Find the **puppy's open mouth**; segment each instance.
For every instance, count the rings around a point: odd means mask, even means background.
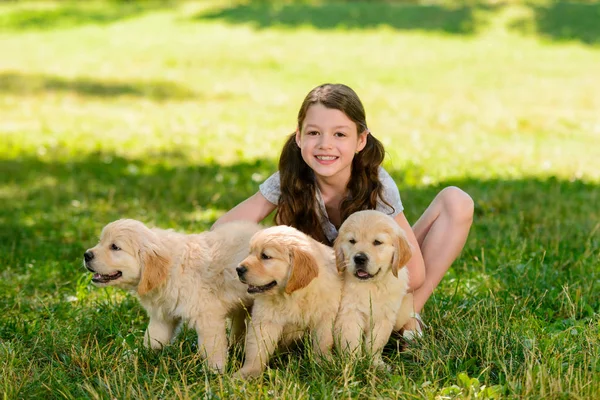
[[[381,268],[374,274],[373,275],[368,273],[366,270],[362,269],[359,268],[358,270],[357,268],[354,274],[358,279],[363,280],[367,280],[371,279],[377,275],[381,270]]]
[[[121,271],[118,271],[113,274],[107,275],[106,275],[98,273],[94,273],[93,277],[92,278],[92,282],[97,283],[106,283],[117,279],[121,277],[122,275]]]
[[[248,288],[247,292],[251,294],[261,293],[267,291],[271,289],[277,285],[277,281],[273,281],[268,284],[261,286],[257,286],[249,285]]]

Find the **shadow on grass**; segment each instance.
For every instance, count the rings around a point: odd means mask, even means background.
[[[159,81],[118,82],[102,81],[83,77],[72,79],[68,79],[57,76],[38,74],[25,74],[14,72],[2,72],[0,76],[0,93],[6,93],[20,95],[25,95],[60,92],[93,97],[103,97],[126,96],[145,97],[156,101],[169,100],[183,100],[196,97],[194,92],[171,82]]]
[[[147,160],[131,160],[111,154],[92,154],[73,161],[48,162],[32,157],[0,161],[0,225],[0,263],[18,276],[27,274],[32,265],[44,265],[59,274],[65,285],[73,282],[81,272],[78,268],[83,250],[95,243],[102,227],[112,220],[126,217],[139,219],[151,225],[193,232],[207,230],[218,216],[256,192],[259,183],[277,169],[273,160],[263,159],[224,166],[216,164],[194,165],[169,164],[169,160],[181,160],[184,156],[176,154],[158,154]],[[391,174],[399,184],[408,219],[414,222],[443,186],[456,185],[470,193],[476,202],[475,224],[464,252],[447,276],[447,292],[473,302],[489,296],[490,291],[510,298],[537,295],[548,305],[539,309],[546,319],[558,318],[560,312],[552,303],[566,285],[579,292],[581,307],[578,312],[587,315],[600,308],[600,300],[588,298],[598,278],[597,262],[600,251],[599,229],[600,213],[596,205],[600,203],[600,186],[579,181],[572,182],[555,179],[487,180],[467,179],[444,182],[435,187],[412,187],[404,184],[405,171],[391,170]],[[42,275],[24,280],[22,289],[27,291],[48,290],[57,283]]]
[[[200,13],[191,18],[195,20],[219,20],[234,24],[249,24],[260,29],[275,27],[293,28],[308,26],[324,30],[337,29],[348,30],[377,28],[382,26],[401,31],[441,32],[449,34],[472,35],[485,28],[488,22],[489,11],[499,11],[512,2],[497,2],[489,0],[459,0],[450,2],[438,1],[359,1],[313,2],[300,0],[283,2],[279,1],[252,0],[247,2],[233,2]],[[179,1],[164,0],[138,1],[124,1],[45,3],[28,3],[24,5],[16,2],[14,8],[0,15],[0,32],[60,29],[92,24],[105,25],[140,16],[149,12],[173,8]],[[572,40],[596,46],[600,41],[600,2],[595,0],[581,1],[535,1],[527,0],[522,3],[532,9],[532,15],[511,23],[511,28],[525,33],[536,34],[554,41]]]
[[[479,27],[474,15],[476,8],[489,8],[493,6],[482,4],[470,5],[466,2],[457,2],[453,5],[419,4],[412,2],[326,2],[314,4],[302,1],[283,3],[263,1],[251,1],[247,3],[234,5],[201,13],[195,16],[195,20],[222,20],[232,24],[247,23],[262,29],[276,26],[290,28],[309,26],[319,29],[369,29],[384,26],[397,30],[412,30],[442,32],[453,34],[473,34]]]
[[[600,2],[596,1],[579,2],[561,1],[552,1],[545,4],[537,4],[533,3],[529,5],[533,12],[533,19],[524,19],[516,22],[512,27],[526,33],[534,33],[542,37],[555,41],[578,41],[585,44],[592,45],[598,45],[600,42]]]
[[[397,1],[330,2],[313,3],[301,1],[282,3],[256,0],[251,2],[206,11],[195,16],[195,20],[220,20],[235,24],[246,23],[261,29],[273,27],[296,28],[302,26],[309,26],[318,29],[369,29],[383,26],[401,31],[419,31],[469,35],[485,29],[492,12],[497,12],[512,4],[484,0],[445,2]],[[579,2],[563,1],[524,1],[523,3],[533,11],[533,15],[519,20],[511,24],[510,28],[527,33],[532,33],[556,41],[573,40],[588,44],[597,44],[600,40],[600,1]]]
[[[108,25],[123,20],[139,16],[145,13],[165,8],[174,2],[168,1],[154,1],[132,1],[86,2],[44,3],[40,2],[23,5],[17,4],[14,11],[0,15],[0,31],[13,31],[44,30],[74,27],[93,24],[98,25]]]

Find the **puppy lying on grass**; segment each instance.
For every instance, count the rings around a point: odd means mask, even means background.
[[[303,233],[289,226],[275,226],[261,231],[254,235],[250,243],[250,255],[242,261],[237,269],[240,281],[248,285],[247,290],[255,295],[250,324],[247,330],[245,363],[236,375],[243,378],[256,376],[262,373],[278,344],[288,343],[300,338],[307,332],[312,333],[313,347],[319,355],[328,356],[333,345],[333,326],[339,305],[342,285],[336,269],[333,249],[316,241]]]
[[[247,222],[236,222],[224,224],[209,232],[188,235],[156,228],[150,229],[137,220],[122,219],[108,224],[102,231],[99,244],[84,253],[84,266],[93,273],[92,282],[97,286],[114,286],[135,293],[151,319],[144,337],[144,346],[157,349],[171,342],[177,327],[182,320],[196,329],[198,336],[198,347],[210,367],[223,373],[227,360],[228,341],[226,335],[226,318],[232,318],[232,331],[235,336],[243,335],[246,308],[251,306],[252,298],[247,292],[247,286],[238,281],[235,268],[248,254],[248,246],[251,236],[261,229],[259,225]]]
[[[355,213],[346,219],[340,228],[339,235],[334,244],[338,270],[344,274],[344,283],[341,302],[335,326],[336,337],[339,341],[340,351],[355,354],[364,345],[366,351],[373,356],[373,364],[378,367],[385,367],[380,352],[388,341],[393,329],[400,329],[410,318],[410,308],[402,305],[408,286],[408,274],[405,265],[411,258],[411,249],[403,231],[392,218],[378,211],[370,210]]]

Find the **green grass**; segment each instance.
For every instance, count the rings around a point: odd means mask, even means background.
[[[600,393],[600,113],[600,31],[599,2],[318,2],[110,2],[5,2],[0,5],[0,339],[0,391],[7,398],[483,398],[593,399]],[[95,243],[103,225],[119,217],[137,218],[149,224],[189,232],[204,231],[223,213],[256,191],[259,183],[276,169],[278,153],[286,135],[293,131],[297,110],[306,92],[322,82],[344,82],[356,90],[364,102],[371,131],[385,143],[388,154],[384,164],[398,182],[408,218],[413,222],[442,187],[456,184],[471,194],[476,203],[475,222],[465,249],[424,309],[430,327],[424,339],[399,352],[393,339],[383,354],[393,370],[385,375],[369,369],[366,359],[349,366],[340,361],[318,366],[307,348],[277,355],[263,378],[245,383],[208,373],[196,353],[195,334],[186,329],[172,347],[160,352],[146,351],[140,343],[148,319],[135,298],[117,290],[93,288],[81,264],[82,252]],[[238,348],[232,358],[231,373],[243,359]]]

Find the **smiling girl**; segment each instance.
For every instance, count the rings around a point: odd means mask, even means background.
[[[357,94],[350,87],[340,84],[322,84],[308,93],[299,111],[296,130],[285,143],[279,161],[279,170],[260,185],[258,192],[222,216],[214,225],[233,220],[247,220],[260,222],[276,209],[275,223],[293,226],[320,241],[331,245],[337,236],[339,227],[349,215],[359,210],[374,209],[392,216],[406,233],[413,250],[412,258],[407,265],[414,304],[414,317],[405,326],[404,337],[408,339],[421,334],[423,324],[419,313],[465,244],[472,222],[474,205],[470,196],[457,187],[448,187],[442,190],[412,227],[405,217],[398,189],[392,178],[381,166],[385,153],[383,146],[371,133],[367,126],[364,108]]]

